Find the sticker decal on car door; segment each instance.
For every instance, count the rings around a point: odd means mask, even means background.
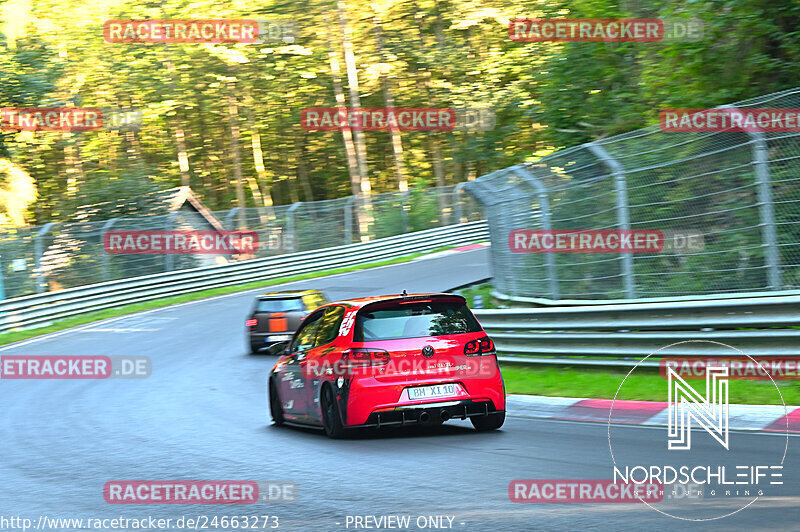
[[[347,313],[344,318],[341,325],[339,335],[343,337],[348,335],[353,326],[358,309],[354,309]]]

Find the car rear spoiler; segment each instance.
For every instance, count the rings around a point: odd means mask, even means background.
[[[461,295],[446,293],[437,293],[435,294],[426,294],[399,296],[392,298],[380,300],[368,303],[361,308],[360,311],[375,306],[387,304],[420,302],[421,301],[431,301],[439,299],[457,300],[466,305],[466,299]]]

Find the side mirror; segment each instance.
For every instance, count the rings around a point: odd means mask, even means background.
[[[289,350],[290,343],[288,340],[284,342],[279,342],[271,345],[268,350],[269,354],[274,355],[287,355]]]

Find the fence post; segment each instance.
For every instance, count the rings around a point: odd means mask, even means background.
[[[611,170],[614,180],[616,195],[616,200],[617,222],[618,228],[624,230],[630,230],[629,204],[628,199],[626,181],[624,170],[617,160],[612,157],[603,147],[593,142],[584,145],[596,156]],[[633,270],[633,253],[622,253],[620,255],[622,266],[623,283],[627,299],[632,299],[636,298],[636,294]]]
[[[455,185],[453,193],[454,195],[454,203],[455,223],[458,224],[463,223],[463,214],[462,193],[466,182],[460,182]]]
[[[475,179],[470,181],[463,182],[463,189],[469,193],[479,204],[489,224],[489,237],[493,246],[489,258],[490,268],[495,289],[503,293],[512,294],[511,277],[509,262],[506,258],[511,251],[503,247],[502,238],[497,236],[502,232],[502,222],[496,207],[499,203],[497,193],[481,179]],[[481,176],[485,178],[497,175],[500,170]],[[493,220],[497,221],[496,225]]]
[[[348,196],[345,202],[344,209],[344,225],[345,239],[344,244],[352,244],[353,218],[353,208],[354,196]]]
[[[106,281],[110,280],[110,270],[109,259],[110,259],[108,251],[104,247],[105,235],[117,221],[119,218],[114,218],[109,220],[105,222],[101,229],[100,236],[101,247],[103,247],[102,260],[103,276],[103,280]]]
[[[44,225],[37,233],[34,238],[34,248],[35,268],[37,281],[36,284],[36,293],[42,293],[46,291],[46,285],[44,275],[42,268],[41,261],[44,251],[43,242],[42,240],[55,224],[51,222]]]
[[[551,225],[549,199],[546,186],[539,179],[529,172],[521,165],[513,167],[514,173],[531,185],[536,192],[538,197],[541,211],[541,223],[542,229],[548,231],[552,229]],[[560,293],[558,283],[558,276],[554,253],[546,253],[546,261],[549,280],[549,287],[552,299],[556,300],[560,299]]]
[[[439,218],[440,222],[439,225],[443,227],[449,225],[449,219],[451,215],[450,213],[446,214],[447,208],[447,199],[441,189],[445,187],[435,187],[434,189],[437,199],[437,204],[439,207]]]
[[[754,167],[756,180],[760,223],[762,230],[762,247],[765,247],[765,265],[767,269],[767,282],[769,289],[779,290],[782,284],[780,266],[780,258],[777,243],[777,235],[776,231],[769,165],[769,158],[766,138],[763,132],[746,132],[751,140],[753,157],[752,163]],[[739,110],[731,105],[724,105],[719,108],[735,110]]]
[[[298,251],[298,238],[295,220],[295,210],[304,202],[296,202],[289,207],[287,211],[287,234],[290,240],[289,251],[294,252]]]
[[[773,290],[779,290],[782,284],[780,266],[780,259],[777,242],[777,234],[776,230],[769,164],[769,157],[766,139],[763,132],[747,132],[753,142],[753,162],[756,176],[760,221],[762,229],[762,244],[765,248],[765,264],[767,268],[768,287]]]

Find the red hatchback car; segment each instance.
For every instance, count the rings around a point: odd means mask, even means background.
[[[469,419],[478,431],[495,430],[505,421],[505,390],[493,343],[467,306],[464,297],[450,294],[418,294],[371,297],[331,303],[318,308],[304,320],[269,375],[268,396],[272,420],[277,426],[286,423],[322,427],[329,437],[340,437],[349,428],[415,424],[438,424],[452,418]]]

